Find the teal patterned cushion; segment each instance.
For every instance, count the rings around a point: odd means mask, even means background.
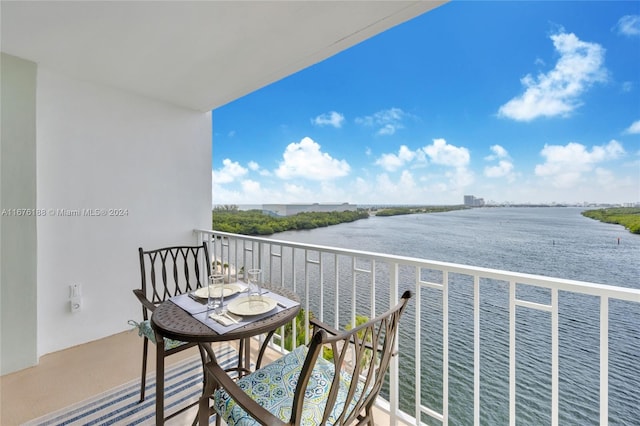
[[[274,362],[238,380],[238,386],[253,399],[273,414],[285,422],[289,421],[291,417],[291,411],[295,389],[307,352],[307,346],[301,346]],[[302,420],[302,425],[315,425],[320,424],[324,411],[328,394],[334,375],[334,367],[333,363],[319,357],[314,368],[305,393]],[[251,417],[222,389],[218,389],[214,395],[216,409],[226,423],[230,426],[252,425],[259,424]],[[327,424],[334,424],[337,418],[342,412],[350,383],[350,379],[346,373],[341,372],[340,385],[335,405],[329,418]],[[355,398],[363,391],[360,383],[357,388]]]
[[[152,343],[156,344],[155,335],[154,331],[150,325],[150,320],[145,320],[139,323],[132,320],[128,323],[137,327],[139,336],[143,336],[148,338]],[[169,339],[164,339],[165,345],[165,351],[168,350],[173,349],[186,343],[185,342]]]

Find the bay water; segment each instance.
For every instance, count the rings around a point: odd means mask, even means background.
[[[622,226],[603,223],[581,216],[582,208],[566,207],[510,208],[502,207],[386,217],[376,217],[314,230],[284,232],[273,235],[273,239],[392,254],[625,287],[640,288],[640,236],[629,233]],[[560,425],[599,425],[599,306],[597,298],[562,292],[559,299]],[[516,369],[517,383],[516,409],[518,424],[535,425],[550,424],[551,412],[550,333],[550,317],[548,313],[519,309],[517,313]],[[610,302],[609,369],[609,425],[640,425],[640,303],[614,301]],[[504,284],[481,288],[481,423],[488,425],[508,424],[508,302],[508,287]],[[472,299],[469,286],[453,286],[450,295],[449,389],[450,425],[473,425],[473,319],[470,313]],[[438,336],[442,326],[441,296],[428,294],[423,309],[432,315],[424,327],[424,334],[435,336],[423,349],[420,402],[436,410],[442,409],[442,340]],[[412,374],[404,372],[400,385],[405,395],[414,393]],[[413,414],[412,401],[401,401],[402,408]],[[401,363],[412,369],[411,353]],[[440,423],[423,415],[422,420],[428,424]],[[562,315],[566,307],[571,315]]]

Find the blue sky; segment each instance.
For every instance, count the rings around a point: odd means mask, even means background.
[[[311,203],[349,202],[356,204],[462,204],[465,193],[497,202],[584,202],[623,203],[640,202],[640,1],[481,2],[453,1],[302,71],[213,111],[213,144],[212,179],[214,204]]]

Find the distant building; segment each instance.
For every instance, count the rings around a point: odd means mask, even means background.
[[[337,204],[325,204],[315,203],[313,204],[263,204],[262,209],[263,213],[275,216],[290,216],[304,212],[331,212],[336,211],[340,212],[345,211],[356,211],[358,206],[347,203]]]
[[[470,207],[481,207],[485,205],[484,199],[482,198],[476,198],[475,196],[471,195],[465,195],[464,198],[464,205]]]

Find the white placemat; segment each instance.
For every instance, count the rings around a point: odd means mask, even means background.
[[[213,310],[207,311],[205,303],[205,310],[193,315],[193,317],[208,326],[219,334],[223,334],[244,326],[253,322],[270,316],[300,304],[300,303],[292,300],[273,292],[267,291],[263,291],[263,295],[276,300],[277,304],[273,310],[262,314],[241,317],[237,324],[231,324],[226,326],[209,317],[209,314],[213,313]],[[241,293],[235,297],[247,297],[247,293]],[[228,303],[225,299],[225,305]]]

